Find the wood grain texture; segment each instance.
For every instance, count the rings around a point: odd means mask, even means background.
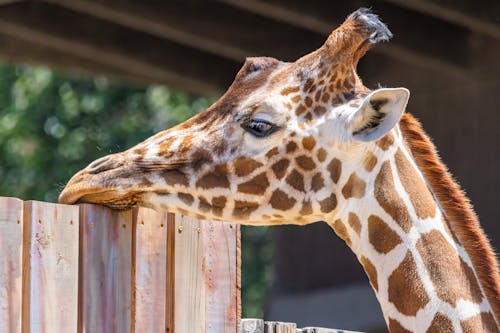
[[[134,230],[134,244],[133,277],[134,275],[132,330],[137,333],[146,332],[166,332],[166,298],[167,294],[166,290],[167,258],[167,213],[160,213],[148,208],[139,208],[133,210]]]
[[[20,199],[12,198],[0,197],[0,333],[21,333],[22,286],[22,262],[23,230],[23,203]]]
[[[80,209],[80,311],[79,332],[131,332],[131,308],[132,266],[131,262],[132,252],[132,211],[114,211],[101,206],[82,204]]]
[[[78,315],[77,309],[78,285],[78,207],[33,201],[29,201],[24,203],[24,239],[23,268],[24,272],[23,281],[23,332],[76,332]]]
[[[179,215],[175,215],[175,245],[173,262],[174,268],[174,312],[175,332],[237,332],[239,324],[238,304],[237,253],[237,243],[238,229],[233,225],[229,223],[202,221]]]

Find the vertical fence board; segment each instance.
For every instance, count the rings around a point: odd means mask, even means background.
[[[148,208],[140,208],[133,211],[134,226],[134,265],[133,269],[134,279],[134,300],[133,305],[134,309],[133,322],[132,324],[134,332],[140,333],[145,332],[165,332],[166,328],[166,282],[167,264],[166,260],[167,252],[167,213],[160,213]]]
[[[132,247],[132,211],[115,211],[99,206],[85,204],[80,206],[80,243],[80,318],[79,331],[92,333],[97,332],[130,332],[131,326],[131,289],[132,269],[131,265]]]
[[[239,323],[239,288],[237,275],[238,263],[238,229],[235,225],[228,223],[202,221],[179,215],[175,215],[175,246],[173,262],[174,268],[174,310],[175,332],[237,332]]]
[[[24,249],[23,314],[23,332],[77,332],[78,262],[78,207],[33,201],[24,203]]]
[[[239,308],[238,299],[239,291],[237,279],[237,226],[231,223],[223,222],[201,221],[204,247],[202,252],[205,256],[204,282],[207,289],[206,307],[206,323],[207,331],[212,332],[235,333],[239,323],[238,306]]]
[[[200,250],[201,244],[201,230],[200,221],[192,218],[176,214],[175,217],[175,227],[174,258],[172,261],[174,265],[174,291],[170,290],[174,295],[174,312],[173,316],[174,320],[175,333],[190,332],[205,332],[205,314],[204,310],[205,300],[205,289],[204,282],[202,278],[203,274],[204,258]]]
[[[22,281],[22,257],[23,235],[23,203],[20,199],[0,197],[0,333],[17,333],[21,332]]]

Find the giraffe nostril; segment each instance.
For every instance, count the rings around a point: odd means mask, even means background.
[[[115,168],[117,165],[117,163],[115,163],[114,159],[110,158],[110,155],[108,155],[98,159],[89,164],[86,169],[87,173],[91,174],[95,174]]]

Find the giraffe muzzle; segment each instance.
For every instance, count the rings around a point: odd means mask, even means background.
[[[126,164],[121,154],[111,154],[98,159],[89,164],[87,167],[80,171],[71,178],[59,196],[59,202],[64,204],[89,203],[104,204],[113,208],[127,208],[137,203],[139,195],[129,191],[121,193],[119,183],[123,183],[127,178]]]

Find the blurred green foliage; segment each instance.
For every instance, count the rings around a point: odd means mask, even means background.
[[[98,157],[126,149],[159,131],[170,127],[203,110],[214,101],[206,98],[193,96],[162,86],[153,85],[143,88],[125,86],[104,78],[76,78],[42,67],[0,64],[0,196],[12,196],[27,200],[33,199],[54,202],[65,183],[74,173]],[[270,234],[268,229],[247,227],[242,232],[243,253],[242,292],[244,316],[262,317],[265,296],[270,279],[269,266],[272,250],[269,240]]]

